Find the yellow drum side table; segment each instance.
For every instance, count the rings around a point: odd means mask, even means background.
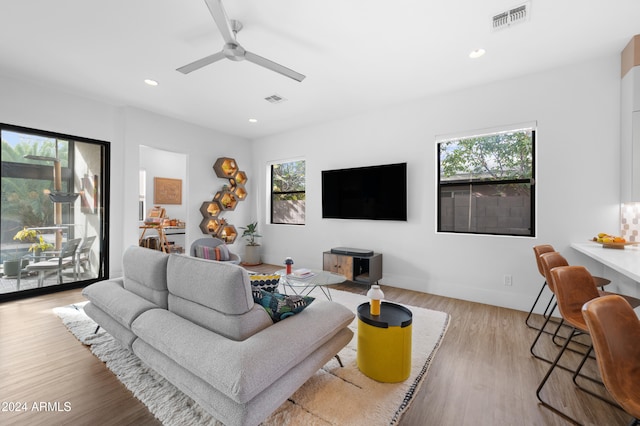
[[[382,302],[380,315],[376,316],[370,315],[370,306],[368,302],[360,305],[357,310],[358,316],[357,365],[361,372],[367,376],[377,381],[391,383],[404,381],[409,377],[411,368],[412,334],[412,314],[410,310],[402,306],[387,302]]]

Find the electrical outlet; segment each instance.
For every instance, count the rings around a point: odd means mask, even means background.
[[[511,286],[512,284],[512,276],[510,275],[504,275],[504,285],[507,286]]]

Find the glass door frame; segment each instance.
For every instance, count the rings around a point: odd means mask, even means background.
[[[97,183],[92,194],[95,198],[91,206],[95,206],[94,213],[99,215],[98,222],[96,243],[98,244],[98,261],[93,270],[97,275],[90,278],[79,278],[75,281],[4,293],[0,293],[0,302],[29,297],[83,287],[92,283],[109,278],[109,235],[110,213],[110,142],[83,137],[0,123],[0,133],[4,131],[22,133],[39,137],[68,141],[70,146],[68,160],[67,168],[71,170],[71,177],[68,170],[62,173],[62,177],[72,181],[81,177],[74,175],[73,167],[74,163],[73,148],[76,142],[97,145],[100,151],[99,172],[99,179],[91,180]],[[28,165],[12,162],[10,167],[5,167],[5,159],[2,157],[2,177],[29,178],[10,171],[12,167],[24,170]],[[69,211],[75,211],[72,206]],[[5,197],[3,188],[3,198]]]

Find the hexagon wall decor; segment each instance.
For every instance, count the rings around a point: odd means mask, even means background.
[[[216,193],[211,201],[204,201],[200,208],[203,219],[200,225],[200,229],[204,234],[208,234],[221,239],[227,243],[233,243],[236,239],[238,235],[236,228],[219,216],[226,211],[230,211],[234,210],[238,202],[245,200],[248,194],[246,190],[245,185],[248,179],[245,171],[240,171],[237,163],[234,158],[222,157],[217,159],[213,166],[213,169],[217,177],[230,180],[228,184],[223,185],[222,189]]]

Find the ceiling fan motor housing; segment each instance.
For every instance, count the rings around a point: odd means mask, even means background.
[[[241,61],[245,59],[245,49],[238,44],[228,43],[224,45],[223,52],[226,58],[235,61]]]

